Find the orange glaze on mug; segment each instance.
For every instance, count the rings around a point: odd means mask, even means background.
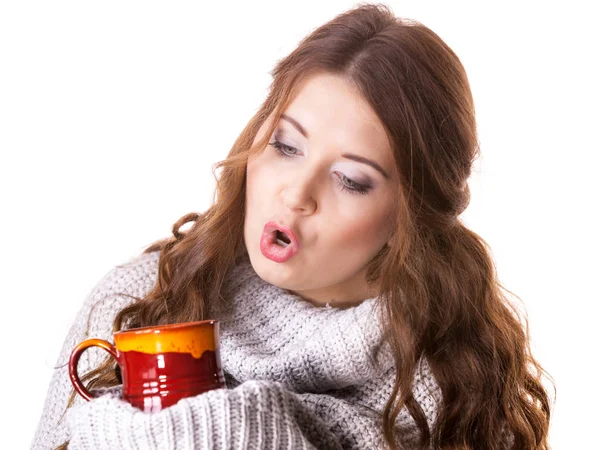
[[[206,349],[214,352],[219,343],[214,341],[219,338],[213,331],[211,327],[191,327],[187,323],[185,327],[179,327],[176,325],[171,325],[167,327],[151,327],[128,330],[114,333],[115,347],[122,352],[135,351],[148,354],[173,353],[189,353],[195,358],[200,358]]]

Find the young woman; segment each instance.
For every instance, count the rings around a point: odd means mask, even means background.
[[[107,274],[88,297],[66,339],[32,447],[78,449],[159,448],[480,449],[546,449],[551,405],[541,379],[544,371],[531,355],[526,327],[500,286],[486,242],[458,219],[469,202],[468,178],[478,151],[474,106],[467,76],[457,56],[434,32],[417,22],[398,19],[385,5],[360,5],[318,28],[276,65],[268,98],[235,142],[226,160],[216,164],[221,169],[214,203],[205,213],[186,215],[174,224],[172,237],[153,244],[143,254]],[[88,403],[73,394],[65,363],[72,348],[86,337],[110,338],[114,330],[207,319],[220,319],[222,360],[228,387],[186,399],[155,414],[142,413],[118,397],[120,380],[114,359],[88,349],[78,366],[96,397]],[[186,233],[179,227],[194,222]]]

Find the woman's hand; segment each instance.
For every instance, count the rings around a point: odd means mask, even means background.
[[[184,398],[176,404],[154,413],[146,413],[121,399],[117,388],[81,405],[74,406],[67,411],[67,423],[70,433],[69,450],[92,449],[116,450],[121,449],[223,449],[231,447],[249,449],[264,447],[298,449],[341,449],[338,439],[321,419],[303,405],[294,393],[286,390],[281,383],[266,381],[248,381],[232,389],[215,389],[194,397]]]

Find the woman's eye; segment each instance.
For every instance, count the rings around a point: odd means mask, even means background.
[[[370,186],[363,186],[348,178],[344,175],[336,171],[336,180],[338,185],[342,191],[346,191],[351,194],[358,194],[363,195],[367,194],[370,189]],[[272,147],[276,149],[276,153],[278,157],[289,159],[293,157],[297,154],[297,149],[286,145],[274,138],[274,141],[269,143]]]
[[[276,139],[271,143],[268,144],[272,146],[277,150],[277,155],[283,157],[289,157],[295,155],[298,151],[294,148],[283,144]]]
[[[338,184],[343,191],[347,191],[350,193],[363,195],[367,194],[370,189],[368,186],[363,186],[351,180],[344,175],[340,174],[337,178]]]

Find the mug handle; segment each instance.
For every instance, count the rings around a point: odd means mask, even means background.
[[[96,346],[104,349],[114,358],[118,361],[118,359],[115,347],[110,343],[102,339],[88,339],[83,341],[75,347],[71,353],[69,361],[69,373],[70,379],[76,391],[85,399],[89,401],[94,398],[90,392],[86,389],[79,378],[77,371],[77,364],[83,352],[89,347]]]

